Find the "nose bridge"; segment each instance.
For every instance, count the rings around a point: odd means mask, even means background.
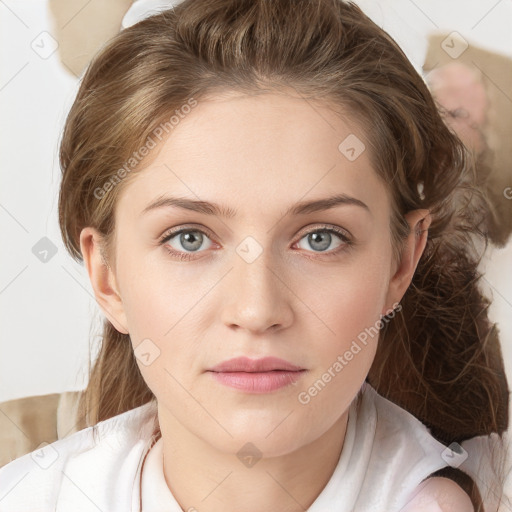
[[[291,314],[286,285],[282,282],[283,277],[279,275],[280,261],[273,257],[274,253],[270,246],[271,236],[266,236],[263,244],[253,236],[247,236],[235,249],[233,256],[233,269],[228,278],[228,299],[225,304],[224,315],[224,322],[229,325],[236,325],[252,330],[264,330],[274,325],[283,325],[288,322]]]
[[[261,243],[261,235],[257,239],[253,236],[247,236],[235,249],[236,255],[234,258],[234,267],[233,279],[237,281],[235,284],[242,297],[244,289],[255,298],[259,297],[269,300],[271,296],[275,296],[275,288],[277,288],[275,269],[278,263],[274,257],[271,245],[271,236],[267,236]]]
[[[273,269],[276,265],[275,258],[272,257],[272,250],[270,246],[270,236],[267,240],[267,245],[264,246],[252,236],[247,236],[236,248],[236,255],[234,263],[235,267],[234,271],[235,277],[239,283],[244,284],[246,288],[263,292],[272,286],[272,282],[276,279]]]

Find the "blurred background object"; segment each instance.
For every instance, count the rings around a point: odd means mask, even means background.
[[[103,45],[107,41],[121,30],[122,19],[134,0],[111,0],[107,2],[100,0],[91,0],[87,2],[80,0],[48,0],[48,6],[51,13],[54,36],[59,43],[58,53],[62,64],[78,77],[79,77],[92,58]]]
[[[476,165],[495,211],[489,222],[489,234],[492,241],[497,247],[504,247],[509,240],[512,229],[512,59],[502,55],[480,48],[471,42],[463,41],[460,35],[442,34],[430,35],[428,50],[423,68],[426,73],[427,81],[434,97],[447,111],[445,121],[459,136],[468,148],[473,150]],[[457,45],[462,47],[455,51]]]

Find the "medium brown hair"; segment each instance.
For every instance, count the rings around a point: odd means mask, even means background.
[[[432,216],[427,243],[410,286],[402,300],[402,310],[381,329],[376,357],[367,379],[379,393],[414,414],[445,444],[492,433],[502,434],[508,427],[508,389],[496,326],[488,320],[489,299],[480,291],[478,266],[487,244],[488,200],[481,190],[478,176],[463,144],[446,126],[424,82],[394,40],[366,16],[356,5],[338,0],[186,0],[173,8],[148,18],[120,32],[101,49],[87,69],[66,122],[60,148],[60,161],[63,173],[59,201],[59,221],[65,245],[74,259],[82,261],[79,239],[82,228],[93,225],[103,235],[105,262],[114,261],[114,208],[120,193],[136,171],[119,172],[140,148],[148,145],[161,125],[169,127],[170,116],[191,102],[227,90],[252,93],[291,87],[303,97],[323,101],[334,109],[352,114],[363,129],[373,167],[388,189],[393,202],[390,228],[395,258],[399,258],[409,228],[403,214],[414,209],[428,208]],[[155,399],[139,371],[130,341],[104,318],[102,343],[80,403],[81,426],[91,425]],[[503,490],[501,474],[497,492]]]

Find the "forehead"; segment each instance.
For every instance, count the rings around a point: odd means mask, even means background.
[[[116,206],[120,214],[128,209],[135,215],[140,214],[150,201],[166,193],[189,197],[196,200],[217,201],[232,207],[243,216],[262,211],[282,211],[283,207],[299,201],[341,193],[357,197],[376,211],[383,212],[388,210],[388,195],[385,187],[370,164],[368,143],[356,119],[338,115],[329,104],[300,97],[295,94],[273,93],[250,95],[233,92],[227,92],[201,101],[188,113],[183,116],[167,138],[158,144],[156,157],[147,165],[142,164],[125,186]]]

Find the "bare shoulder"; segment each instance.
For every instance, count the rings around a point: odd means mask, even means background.
[[[455,482],[449,478],[441,477],[432,477],[423,481],[413,493],[413,497],[402,510],[402,512],[475,512],[470,498],[466,492]]]

